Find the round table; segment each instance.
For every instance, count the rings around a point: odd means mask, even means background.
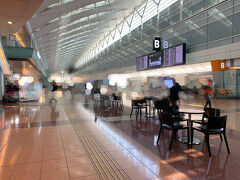
[[[193,114],[197,115],[195,114],[202,114],[205,112],[202,110],[188,109],[184,110],[186,109],[182,110],[177,111],[180,113],[187,114],[188,114],[188,118],[189,132],[191,132],[191,127],[192,129],[191,124],[191,115]],[[182,137],[178,139],[180,142],[187,144],[188,142],[188,138],[186,137]],[[202,142],[198,139],[196,138],[193,138],[193,145],[198,145]],[[191,141],[190,139],[190,143],[191,145]]]

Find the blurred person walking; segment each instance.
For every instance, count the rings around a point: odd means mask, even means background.
[[[51,84],[52,86],[51,96],[50,101],[50,105],[52,103],[56,103],[57,101],[54,96],[54,92],[57,91],[58,87],[56,82],[53,80]]]
[[[209,85],[205,86],[204,91],[206,102],[204,107],[206,108],[209,104],[209,108],[211,108],[211,95],[213,94],[211,86],[212,82],[210,79],[208,82],[208,84]]]
[[[170,89],[170,102],[172,106],[178,106],[177,103],[179,100],[179,93],[181,90],[181,85],[180,87],[179,83],[176,82],[174,78],[173,81],[173,85]]]

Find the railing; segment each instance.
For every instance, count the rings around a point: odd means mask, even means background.
[[[20,40],[22,41],[18,40],[20,41],[16,40],[2,40],[3,45],[6,47],[22,47],[29,48],[33,48],[33,43],[30,39],[30,41],[24,41]]]

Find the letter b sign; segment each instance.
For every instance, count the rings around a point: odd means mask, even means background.
[[[153,41],[153,49],[154,51],[158,51],[161,50],[161,38],[159,37],[155,37]]]

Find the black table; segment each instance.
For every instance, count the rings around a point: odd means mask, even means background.
[[[178,113],[188,114],[188,118],[189,132],[191,132],[191,127],[192,129],[191,124],[191,115],[193,114],[197,115],[198,114],[202,114],[205,112],[201,110],[193,110],[189,109],[191,110],[179,110]],[[186,144],[188,143],[187,135],[186,137],[183,137],[179,138],[179,141]],[[193,138],[193,145],[197,145],[201,143],[201,141],[199,139],[195,138]],[[190,142],[191,144],[191,139]]]

